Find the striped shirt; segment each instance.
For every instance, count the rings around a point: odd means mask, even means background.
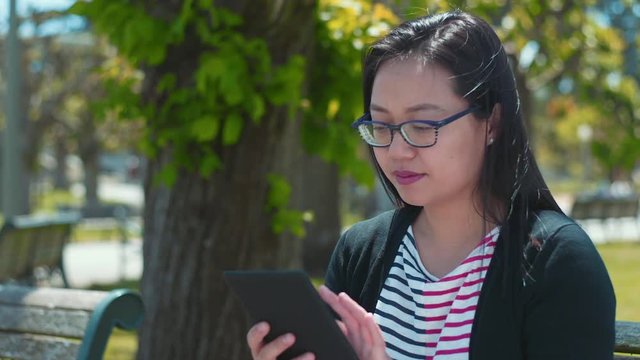
[[[419,257],[411,227],[409,227],[395,258],[376,305],[374,316],[382,331],[386,343],[388,355],[393,359],[457,360],[468,359],[470,334],[481,287],[491,260],[500,228],[493,229],[467,257],[463,262],[447,275],[439,279],[428,272],[423,265]]]

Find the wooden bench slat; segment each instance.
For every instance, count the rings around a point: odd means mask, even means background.
[[[106,292],[72,289],[48,288],[28,288],[20,286],[6,285],[0,285],[0,304],[30,306],[35,306],[51,308],[87,310],[92,310],[106,296]]]
[[[0,330],[9,331],[66,337],[81,339],[83,337],[85,329],[91,315],[90,312],[79,310],[67,310],[36,308],[29,308],[13,306],[2,306],[0,309]]]
[[[33,359],[50,360],[66,360],[75,359],[77,353],[80,346],[80,342],[69,340],[45,336],[0,332],[0,357],[5,357],[13,359],[20,359],[29,360]]]
[[[621,353],[640,354],[640,323],[636,322],[616,321],[616,336],[615,345],[616,343],[615,351]]]
[[[0,285],[0,359],[9,358],[13,359],[76,360],[102,359],[109,338],[114,327],[125,329],[137,329],[140,325],[145,311],[140,294],[128,289],[118,289],[108,292],[73,289],[34,288],[12,285]]]

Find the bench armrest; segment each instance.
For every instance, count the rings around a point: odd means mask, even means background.
[[[96,307],[88,323],[82,343],[77,356],[77,360],[97,360],[102,359],[109,337],[114,327],[127,330],[137,329],[141,325],[144,313],[144,308],[142,300],[139,294],[133,291],[126,289],[118,289],[110,292]]]

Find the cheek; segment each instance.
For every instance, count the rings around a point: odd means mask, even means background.
[[[386,167],[386,161],[387,157],[386,156],[385,149],[377,148],[373,148],[373,152],[374,156],[375,159],[378,164],[383,170],[384,171]]]

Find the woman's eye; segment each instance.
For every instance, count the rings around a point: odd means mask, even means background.
[[[428,125],[422,124],[411,124],[410,130],[414,132],[425,132],[433,130],[433,127]]]

